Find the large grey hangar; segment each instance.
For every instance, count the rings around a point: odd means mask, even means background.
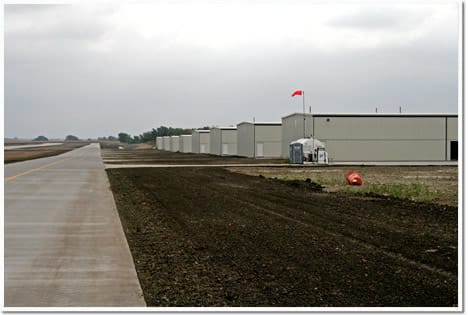
[[[311,114],[295,113],[282,118],[282,134],[281,155],[284,159],[289,157],[289,144],[298,139],[311,137],[320,141],[325,144],[328,155],[330,161],[364,162],[369,161],[393,161],[397,162],[410,161],[441,161],[456,160],[458,153],[458,116],[454,114],[330,114],[323,113],[319,114]]]

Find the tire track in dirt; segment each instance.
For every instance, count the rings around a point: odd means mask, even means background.
[[[342,212],[335,214],[328,213],[325,215],[315,210],[311,213],[309,206],[313,206],[313,203],[308,203],[303,200],[292,200],[282,196],[276,195],[264,196],[262,205],[270,205],[270,209],[279,207],[281,209],[286,213],[294,210],[298,216],[307,221],[309,218],[317,222],[317,218],[320,219],[323,226],[330,226],[325,223],[333,223],[337,226],[347,224],[347,233],[338,233],[335,235],[342,235],[360,242],[368,244],[374,247],[404,257],[409,260],[418,261],[418,260],[408,257],[401,253],[399,253],[389,250],[382,249],[377,242],[367,242],[365,237],[358,238],[354,236],[361,226],[352,227],[348,223],[355,221],[356,217],[353,213],[345,214]],[[370,230],[367,232],[380,232],[378,237],[381,241],[385,240],[389,243],[392,241],[385,236],[392,231],[389,227],[387,227],[380,221],[377,227],[366,227]],[[280,206],[279,200],[288,201],[290,207]],[[443,270],[453,275],[454,273],[447,269],[441,268],[438,266],[433,266],[434,268]],[[360,218],[370,222],[374,222],[368,218]],[[420,261],[418,262],[429,266],[429,264]],[[445,265],[441,261],[438,265]],[[374,238],[366,238],[370,240],[374,240]],[[408,239],[411,236],[405,235]],[[433,265],[437,265],[436,261]],[[343,220],[344,217],[347,220]],[[306,214],[309,216],[304,216]],[[412,241],[416,240],[410,239]]]
[[[262,206],[239,198],[234,199],[238,202],[251,207],[282,218],[292,222],[298,223],[305,226],[312,227],[326,233],[330,236],[336,237],[340,237],[371,250],[379,252],[390,258],[395,259],[408,264],[419,267],[425,270],[445,276],[453,280],[457,280],[458,276],[450,271],[439,268],[405,256],[401,253],[387,250],[382,248],[377,245],[352,236],[351,233],[345,234],[330,230],[325,229],[309,222],[305,222],[291,217],[279,212],[274,211],[272,207],[267,207],[268,204],[272,205],[278,208],[279,204],[269,200],[267,196],[263,196],[262,202]],[[313,215],[316,220],[318,216],[321,220],[322,226],[329,226],[325,223],[331,222],[339,225],[344,223],[344,221],[329,215],[323,215],[316,211],[312,213],[308,212],[309,216]],[[220,194],[224,194],[226,192],[216,186],[210,186],[210,189]],[[293,208],[302,218],[308,220],[299,212],[303,212],[303,209],[297,208]],[[286,212],[291,211],[291,207],[279,207]],[[285,199],[285,197],[274,194],[273,198]],[[294,200],[288,199],[289,203],[294,203]],[[301,200],[301,205],[304,206]]]
[[[256,204],[239,200],[239,201],[252,207],[283,219],[316,229],[323,233],[325,233],[330,236],[343,238],[353,243],[366,248],[367,249],[379,252],[390,258],[399,260],[400,261],[417,267],[449,278],[452,280],[456,280],[458,279],[457,275],[447,271],[434,267],[428,265],[403,256],[402,254],[389,251],[385,250],[374,245],[342,234],[335,233],[315,225],[298,220],[279,213],[272,210],[257,206]]]

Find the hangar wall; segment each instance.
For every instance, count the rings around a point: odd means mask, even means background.
[[[237,141],[238,155],[248,157],[271,158],[277,158],[281,156],[281,134],[282,132],[281,123],[257,123],[243,122],[237,125]]]
[[[210,130],[210,153],[217,155],[237,155],[237,127],[215,127]]]
[[[191,153],[192,151],[192,135],[181,135],[179,138],[179,151],[185,153]]]
[[[210,131],[208,130],[193,130],[192,135],[192,152],[195,153],[209,153],[210,151]]]
[[[359,115],[347,114],[306,114],[306,138],[311,136],[325,143],[330,161],[439,161],[450,160],[457,140],[457,115],[439,114],[363,114]],[[297,113],[283,117],[283,128],[282,157],[287,158],[289,154],[289,142],[303,137],[304,115]]]

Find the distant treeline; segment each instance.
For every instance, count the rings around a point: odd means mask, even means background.
[[[65,137],[65,141],[77,141],[82,140],[77,137],[77,136],[72,135],[68,135]],[[48,141],[50,140],[46,137],[42,135],[39,136],[31,140],[34,141],[41,141],[43,142]],[[60,139],[53,139],[56,140],[62,140]],[[87,139],[90,140],[92,139]],[[16,138],[15,139],[16,141]]]
[[[112,137],[99,137],[98,140],[118,140],[123,143],[132,143],[155,142],[156,137],[165,136],[169,136],[188,135],[192,134],[193,129],[174,128],[172,127],[161,126],[159,127],[143,133],[138,136],[133,136],[127,133],[123,132],[119,133],[117,138],[109,139]],[[210,127],[206,126],[198,129],[204,129],[208,130]]]

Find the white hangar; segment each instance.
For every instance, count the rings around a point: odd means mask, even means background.
[[[237,155],[246,157],[271,158],[278,158],[281,156],[282,132],[281,123],[271,122],[242,122],[237,125]]]
[[[192,152],[195,153],[209,153],[210,151],[210,130],[193,130],[192,135]]]
[[[237,155],[237,127],[215,127],[210,130],[210,153],[217,155]]]

